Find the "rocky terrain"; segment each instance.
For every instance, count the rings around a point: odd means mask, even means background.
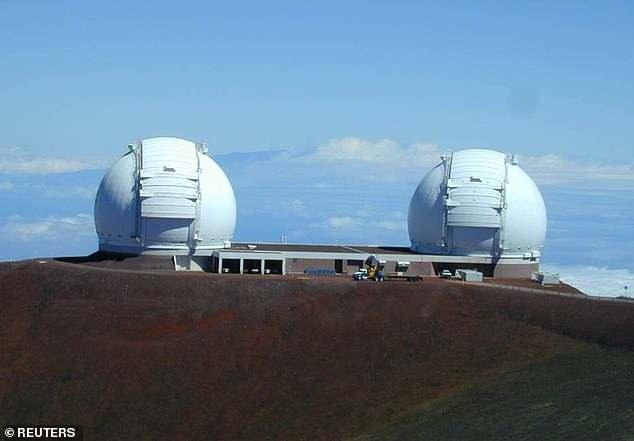
[[[418,283],[396,282],[354,282],[345,277],[323,278],[221,275],[107,268],[49,260],[0,263],[0,424],[81,424],[87,440],[259,440],[554,439],[634,439],[634,405],[629,401],[634,391],[634,305],[627,302],[598,301],[579,295],[540,294],[433,279]]]

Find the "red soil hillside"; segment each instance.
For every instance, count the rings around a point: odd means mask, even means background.
[[[416,404],[446,395],[477,379],[556,355],[573,352],[586,343],[562,334],[628,347],[633,346],[634,308],[627,304],[515,292],[436,280],[419,283],[359,283],[343,278],[319,279],[121,271],[53,261],[0,264],[0,424],[82,424],[88,439],[181,440],[293,439],[332,440],[360,434]]]

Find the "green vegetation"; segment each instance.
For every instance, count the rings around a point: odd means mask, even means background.
[[[471,440],[540,440],[608,441],[634,440],[634,353],[588,345],[578,351],[560,355],[500,374],[492,375],[450,395],[421,405],[404,415],[397,416],[387,425],[363,436],[359,436],[355,441],[400,440],[466,441]]]

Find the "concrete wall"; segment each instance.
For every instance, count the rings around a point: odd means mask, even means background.
[[[346,273],[351,274],[359,270],[359,269],[364,267],[365,260],[361,259],[346,259],[344,260],[343,261],[343,272]],[[356,262],[357,264],[354,263]]]
[[[485,264],[463,263],[455,263],[433,262],[433,269],[436,275],[438,275],[444,270],[449,270],[453,274],[455,274],[455,271],[459,269],[464,269],[475,270],[483,273],[484,277],[494,277],[494,264]]]
[[[412,262],[409,266],[406,274],[418,275],[425,276],[434,276],[435,274],[433,264],[429,262]],[[394,262],[395,267],[396,262]]]
[[[175,264],[175,269],[178,271],[203,271],[207,272],[211,271],[212,267],[212,262],[210,256],[200,256],[180,255],[176,255],[172,257]]]
[[[314,269],[330,269],[335,270],[335,259],[314,259],[292,258],[286,258],[286,273],[303,273],[305,269],[313,268]]]
[[[212,262],[210,256],[192,256],[191,261],[191,270],[209,272],[212,268]]]
[[[498,278],[530,278],[531,273],[539,270],[539,263],[527,263],[525,264],[499,264],[495,266],[494,270],[493,277]]]
[[[407,274],[412,275],[432,276],[438,275],[444,270],[449,270],[453,275],[457,269],[472,269],[483,273],[484,277],[509,278],[529,278],[531,273],[538,270],[539,264],[532,262],[513,264],[474,263],[464,262],[459,263],[451,262],[419,262],[407,259],[407,256],[380,256],[386,261],[384,265],[384,272],[396,272],[397,259],[410,260]],[[285,273],[302,273],[307,269],[327,269],[337,271],[344,274],[352,274],[365,264],[364,254],[355,259],[339,259],[337,253],[329,254],[324,257],[285,257],[285,253],[255,253],[231,251],[213,254],[220,255],[227,259],[233,258],[242,259],[270,259],[277,260],[282,259],[285,263]],[[207,258],[204,262],[197,262],[200,267],[206,271],[214,269],[215,272],[220,271],[217,264],[212,265],[211,259]]]

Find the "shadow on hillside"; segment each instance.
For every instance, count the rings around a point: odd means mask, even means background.
[[[156,270],[173,271],[175,267],[171,256],[154,256],[104,252],[98,251],[87,256],[80,256],[60,257],[53,259],[61,262],[101,267],[136,270]]]

